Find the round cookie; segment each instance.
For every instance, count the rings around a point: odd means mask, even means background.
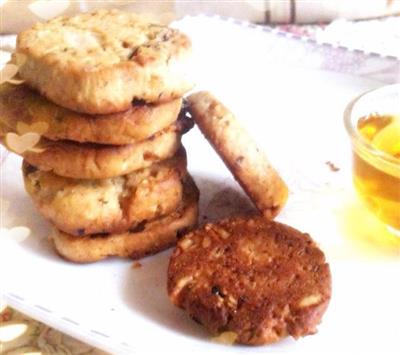
[[[52,102],[75,111],[93,114],[106,114],[128,110],[135,99],[151,102],[167,101],[181,96],[192,88],[192,82],[188,79],[191,44],[189,38],[177,30],[162,25],[149,23],[137,14],[115,10],[101,10],[91,13],[84,13],[71,17],[61,16],[44,23],[38,23],[31,28],[20,33],[17,38],[16,50],[12,61],[19,66],[19,76],[31,87],[36,89]]]
[[[252,138],[244,129],[229,110],[208,92],[199,92],[188,96],[188,106],[194,120],[204,135],[211,144],[247,194],[259,210],[263,213],[266,218],[271,219],[275,217],[285,205],[288,195],[288,188],[276,170],[272,167],[263,151],[259,148]]]
[[[43,136],[52,140],[70,140],[82,143],[86,142],[115,145],[123,145],[135,143],[144,140],[174,123],[178,117],[182,104],[182,98],[175,99],[167,102],[154,104],[132,103],[126,111],[120,113],[101,115],[92,115],[80,113],[64,108],[54,104],[25,85],[13,85],[5,83],[0,86],[0,110],[1,114],[0,121],[11,131],[15,132],[22,126],[34,130],[36,125],[45,126]]]
[[[23,171],[25,187],[41,214],[63,232],[78,236],[87,234],[110,233],[119,233],[136,227],[141,223],[152,220],[171,213],[177,209],[181,203],[183,191],[182,180],[186,173],[186,154],[182,147],[175,157],[127,175],[106,179],[86,180],[61,177],[51,172],[44,172],[24,162]]]
[[[234,332],[238,343],[257,345],[275,342],[289,334],[295,338],[314,333],[328,305],[331,294],[331,279],[329,267],[322,252],[307,234],[302,233],[286,225],[267,220],[261,216],[252,217],[235,217],[212,224],[207,224],[180,239],[170,261],[168,272],[168,294],[174,304],[186,310],[191,317],[202,324],[210,331],[215,334],[228,331]]]
[[[184,194],[182,206],[174,212],[168,215],[153,221],[140,225],[135,229],[119,234],[100,235],[84,236],[78,237],[67,234],[55,229],[49,237],[59,255],[67,260],[79,263],[85,263],[94,262],[112,256],[124,258],[139,259],[146,256],[151,255],[166,249],[174,245],[181,234],[197,225],[198,213],[198,203],[199,193],[197,188],[192,179],[188,177],[185,182]]]
[[[80,179],[101,179],[125,175],[137,170],[145,168],[157,162],[170,158],[174,155],[181,145],[181,135],[188,129],[191,124],[190,120],[184,119],[144,141],[135,144],[120,146],[101,145],[86,143],[77,143],[69,141],[52,141],[42,138],[41,145],[45,150],[41,152],[25,151],[22,155],[27,162],[41,170],[46,171],[52,171],[57,175]]]

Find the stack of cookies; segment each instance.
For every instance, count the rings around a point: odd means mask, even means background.
[[[37,25],[19,35],[13,61],[19,68],[18,76],[25,82],[21,85],[3,84],[0,90],[0,109],[2,113],[3,132],[40,131],[41,139],[37,147],[20,152],[24,159],[23,170],[26,189],[43,216],[53,223],[54,229],[51,238],[59,254],[70,260],[78,262],[92,262],[111,255],[138,258],[164,249],[174,244],[178,234],[196,224],[198,212],[198,191],[186,168],[186,154],[181,142],[181,136],[191,128],[193,123],[182,108],[182,97],[192,86],[186,75],[191,49],[190,40],[177,30],[146,22],[137,15],[114,10],[97,12],[70,17],[61,17]],[[3,141],[7,144],[7,135]]]

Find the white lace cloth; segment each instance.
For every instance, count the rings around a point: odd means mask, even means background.
[[[368,52],[378,53],[382,55],[397,57],[400,61],[400,16],[377,20],[361,21],[349,21],[342,19],[334,21],[327,26],[316,31],[315,37],[318,42],[324,42],[343,46],[349,48],[362,50]]]

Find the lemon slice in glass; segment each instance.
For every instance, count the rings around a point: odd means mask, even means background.
[[[395,116],[390,124],[389,124],[376,134],[371,142],[373,147],[377,149],[393,156],[400,159],[400,116]]]

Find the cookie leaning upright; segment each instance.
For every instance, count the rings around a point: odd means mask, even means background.
[[[283,207],[286,202],[288,195],[288,188],[278,173],[272,166],[263,152],[251,137],[244,129],[230,111],[212,95],[207,92],[198,92],[188,97],[189,108],[193,118],[202,132],[221,157],[236,179],[260,211],[268,218],[274,218]]]
[[[188,37],[176,30],[160,25],[147,22],[137,15],[116,10],[100,10],[93,13],[82,14],[72,17],[59,17],[44,23],[40,23],[18,35],[16,50],[13,59],[19,66],[19,75],[30,86],[38,90],[41,94],[59,105],[76,111],[94,114],[105,114],[128,110],[133,100],[142,100],[148,102],[160,102],[179,97],[192,88],[192,83],[187,79],[188,63],[191,51],[191,44]]]

